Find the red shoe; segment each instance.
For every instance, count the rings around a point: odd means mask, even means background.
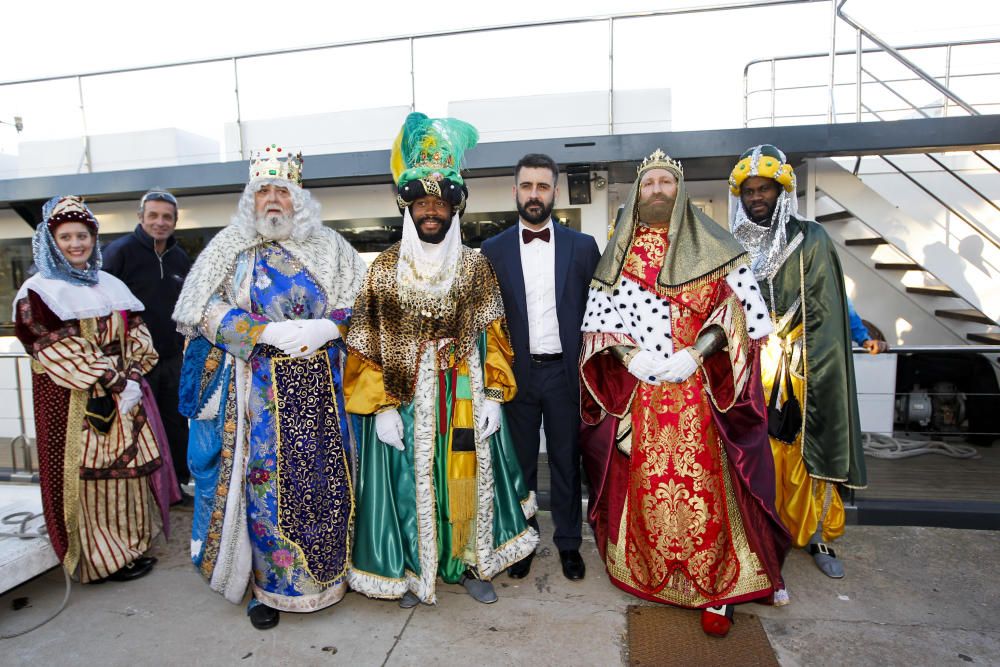
[[[702,629],[706,634],[722,638],[727,635],[733,623],[734,605],[723,605],[721,606],[704,608],[702,611],[701,620]]]

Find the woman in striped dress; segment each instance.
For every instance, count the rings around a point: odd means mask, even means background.
[[[148,330],[138,313],[144,307],[120,280],[100,270],[101,257],[97,242],[98,221],[78,197],[60,197],[47,202],[33,238],[34,260],[39,272],[23,283],[13,302],[17,336],[31,357],[33,399],[44,513],[51,543],[67,571],[86,584],[107,580],[125,581],[143,576],[151,570],[156,559],[143,556],[163,523],[151,500],[150,475],[161,466],[160,455],[143,401],[139,380],[158,362]]]

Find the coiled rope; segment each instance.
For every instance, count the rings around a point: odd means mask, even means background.
[[[863,433],[863,447],[865,455],[875,458],[884,459],[903,459],[928,454],[937,454],[953,458],[966,459],[981,458],[975,446],[950,443],[938,440],[918,440],[899,438],[879,434]]]
[[[49,539],[46,528],[43,524],[38,530],[28,530],[28,524],[32,521],[41,517],[42,515],[26,511],[22,511],[7,515],[0,519],[0,524],[7,526],[17,526],[17,531],[0,531],[0,538],[37,539]],[[64,610],[69,598],[72,583],[69,574],[62,567],[66,586],[63,599],[58,609],[52,615],[40,622],[26,629],[14,633],[0,634],[0,640],[14,638],[32,632],[52,620]]]

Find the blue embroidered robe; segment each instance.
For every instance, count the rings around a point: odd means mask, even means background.
[[[314,276],[278,243],[265,243],[240,253],[231,279],[210,299],[199,337],[192,340],[186,352],[181,394],[181,410],[193,418],[188,457],[196,488],[195,513],[192,530],[192,560],[213,588],[238,603],[249,578],[255,598],[282,611],[312,611],[336,603],[344,594],[353,506],[349,431],[343,402],[342,371],[346,350],[340,338],[303,360],[289,358],[276,348],[255,343],[267,322],[328,317],[343,327],[349,322],[350,309],[332,309]]]

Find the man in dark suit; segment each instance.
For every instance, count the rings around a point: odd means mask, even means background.
[[[582,324],[590,281],[601,255],[594,238],[555,223],[551,215],[558,193],[558,165],[547,155],[527,154],[516,165],[514,192],[520,219],[518,224],[483,243],[481,252],[491,260],[500,283],[514,355],[514,373],[518,389],[516,398],[503,406],[529,491],[537,491],[539,432],[543,419],[551,479],[551,505],[555,528],[554,541],[560,555],[563,572],[568,579],[579,580],[585,576],[585,565],[579,553],[582,526],[580,459],[578,443],[579,415],[579,385],[578,362]],[[523,578],[529,574],[533,553],[509,568],[510,577]],[[530,521],[537,530],[537,520]]]

